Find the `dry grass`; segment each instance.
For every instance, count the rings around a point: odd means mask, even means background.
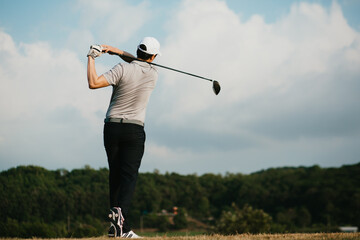
[[[171,240],[188,240],[186,239],[193,240],[235,240],[239,239],[244,240],[310,240],[352,240],[360,239],[360,233],[318,233],[316,234],[259,234],[255,235],[251,234],[245,234],[229,236],[217,235],[208,235],[175,237],[160,237],[148,238],[154,240],[162,240],[166,239]]]
[[[230,236],[216,235],[209,235],[187,236],[180,236],[174,237],[165,236],[149,237],[143,238],[144,240],[148,239],[153,240],[239,240],[299,240],[360,240],[360,233],[317,233],[315,234],[259,234],[255,235],[249,234],[243,234]],[[105,237],[89,238],[83,238],[77,240],[109,240],[109,238],[104,236]],[[4,238],[0,238],[0,240],[22,240],[24,239],[8,238],[9,239]],[[68,239],[55,239],[58,240],[70,240]],[[32,240],[37,240],[36,238],[32,238]],[[40,240],[46,240],[45,238]],[[75,238],[71,240],[76,240]]]

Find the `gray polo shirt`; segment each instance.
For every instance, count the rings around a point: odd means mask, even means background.
[[[124,63],[119,63],[110,70],[103,74],[109,84],[113,86],[113,91],[109,107],[105,117],[110,118],[120,118],[132,120],[138,120],[144,123],[145,119],[146,109],[151,94],[156,84],[158,76],[157,70],[151,65],[147,63],[134,60],[130,64]]]

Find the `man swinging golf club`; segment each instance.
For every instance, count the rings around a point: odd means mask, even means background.
[[[149,37],[145,37],[138,46],[137,51],[137,59],[131,54],[108,45],[92,45],[88,54],[87,77],[90,90],[109,86],[113,87],[111,99],[106,115],[103,135],[105,148],[108,160],[109,170],[110,210],[109,216],[110,222],[109,237],[138,238],[140,237],[134,233],[126,220],[129,214],[130,206],[136,183],[139,169],[144,151],[145,136],[144,125],[146,109],[150,96],[155,86],[158,76],[157,70],[150,64],[160,52],[160,44],[155,38]],[[103,52],[118,55],[128,63],[119,63],[110,70],[100,76],[97,75],[95,67],[95,58],[101,55]]]

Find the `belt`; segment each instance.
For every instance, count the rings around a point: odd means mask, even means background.
[[[144,126],[144,123],[142,121],[138,120],[125,119],[121,118],[107,118],[103,121],[106,123],[109,122],[118,123],[122,123],[137,124],[137,125]]]

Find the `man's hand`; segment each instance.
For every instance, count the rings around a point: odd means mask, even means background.
[[[91,56],[94,60],[97,56],[98,57],[102,54],[103,50],[103,47],[100,45],[92,45],[91,44],[90,49],[87,55],[88,57]]]
[[[101,45],[102,49],[102,51],[111,55],[122,55],[123,53],[123,51],[122,51],[117,48],[107,45]]]
[[[117,55],[123,59],[125,61],[129,63],[136,59],[133,55],[125,51],[118,49],[118,48],[107,45],[101,45],[102,47],[102,51],[111,55]]]

